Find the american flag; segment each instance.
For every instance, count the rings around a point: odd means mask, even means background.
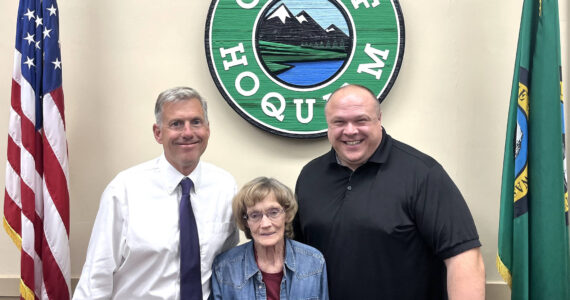
[[[62,87],[62,67],[59,42],[58,19],[59,11],[55,0],[21,0],[18,11],[8,139],[6,173],[6,180],[3,225],[21,253],[21,269],[20,292],[22,299],[70,299],[69,203],[68,185],[69,181],[67,144],[65,132],[64,101]]]

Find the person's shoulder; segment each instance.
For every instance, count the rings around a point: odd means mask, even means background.
[[[393,138],[392,139],[392,151],[391,155],[401,158],[403,157],[399,163],[404,162],[415,164],[415,165],[424,167],[428,169],[440,164],[435,159],[427,154],[407,144]]]
[[[320,251],[313,247],[293,240],[288,240],[288,244],[291,248],[293,254],[295,258],[295,265],[296,273],[300,274],[301,276],[311,274],[318,274],[324,272],[325,268],[325,261],[324,257]]]
[[[325,153],[318,156],[307,163],[306,166],[312,165],[323,164],[329,162],[331,153],[331,150],[330,150]]]
[[[159,167],[159,161],[160,157],[159,157],[140,163],[130,167],[119,172],[111,182],[130,180],[138,180],[142,177],[145,178],[150,173],[152,174],[158,171]]]
[[[315,158],[310,161],[302,168],[301,173],[309,172],[311,171],[318,170],[322,170],[324,166],[328,165],[330,161],[331,150]]]
[[[315,262],[324,263],[324,257],[322,253],[317,249],[309,245],[293,240],[288,239],[289,244],[291,245],[292,249],[295,254],[297,258],[302,257],[306,259],[314,260]]]
[[[234,247],[223,252],[216,256],[213,262],[213,268],[219,270],[220,268],[229,267],[234,264],[240,262],[244,260],[245,254],[247,247],[251,247],[251,241]]]

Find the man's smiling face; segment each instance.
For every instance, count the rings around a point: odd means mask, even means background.
[[[163,145],[164,153],[167,161],[181,173],[187,175],[191,173],[197,165],[202,154],[205,150],[207,146],[210,133],[209,125],[205,119],[203,109],[198,99],[191,99],[165,103],[163,107],[161,122],[160,124],[154,124],[153,129],[154,135],[157,142]]]
[[[328,138],[330,143],[335,150],[342,165],[346,166],[354,170],[366,162],[376,150],[380,143],[382,138],[381,114],[378,100],[366,90],[357,86],[347,86],[333,93],[326,106],[325,111],[326,120],[328,125]]]

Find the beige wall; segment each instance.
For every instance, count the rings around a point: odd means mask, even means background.
[[[180,85],[194,86],[209,100],[212,137],[205,158],[233,173],[240,185],[258,175],[274,176],[292,187],[302,166],[312,158],[328,150],[327,140],[294,140],[271,135],[252,126],[236,114],[222,98],[209,75],[204,52],[204,26],[209,4],[208,0],[162,1],[107,0],[87,1],[60,0],[60,25],[70,165],[72,277],[79,277],[101,192],[118,171],[159,155],[161,150],[152,137],[153,106],[156,95],[165,88]],[[435,0],[429,1],[401,0],[406,29],[406,47],[400,75],[383,105],[383,124],[391,135],[433,156],[446,168],[466,198],[479,230],[489,286],[488,299],[504,299],[507,292],[495,268],[501,167],[507,113],[522,4],[522,0]],[[0,99],[0,158],[5,156],[17,0],[0,1]],[[3,232],[0,236],[0,296],[13,296],[17,291],[17,277],[19,273],[19,253]],[[570,78],[566,62],[570,8],[565,0],[560,2],[564,78]],[[0,170],[4,169],[5,160],[1,159]],[[0,182],[5,182],[1,171]]]

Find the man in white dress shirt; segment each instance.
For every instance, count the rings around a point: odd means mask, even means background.
[[[87,257],[73,299],[180,299],[179,203],[181,196],[180,181],[186,177],[190,178],[194,185],[190,192],[191,205],[195,216],[199,240],[202,292],[203,298],[207,299],[210,293],[211,264],[217,254],[236,245],[239,238],[237,230],[232,220],[231,201],[237,189],[234,178],[227,172],[211,164],[199,160],[206,148],[210,133],[206,103],[195,90],[185,87],[177,87],[162,92],[158,97],[155,108],[156,123],[153,127],[154,136],[157,142],[163,145],[164,153],[159,157],[121,172],[110,183],[102,194],[100,207],[96,218],[87,253]]]

